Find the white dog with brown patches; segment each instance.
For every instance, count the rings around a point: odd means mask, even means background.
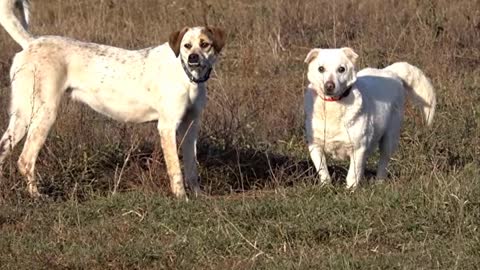
[[[195,193],[200,192],[196,162],[196,143],[201,113],[206,101],[206,82],[213,66],[224,44],[225,36],[221,29],[210,27],[185,28],[170,35],[169,42],[156,47],[133,51],[102,45],[82,42],[63,37],[53,36],[45,36],[35,37],[26,30],[28,19],[27,2],[22,0],[0,0],[0,23],[12,37],[24,49],[14,57],[10,74],[12,89],[9,125],[0,141],[0,164],[15,145],[27,134],[25,144],[18,162],[19,170],[27,179],[28,192],[33,196],[39,196],[34,169],[38,154],[57,115],[60,101],[64,93],[69,93],[72,98],[87,104],[96,111],[119,121],[139,123],[158,120],[158,129],[165,158],[172,191],[176,197],[185,197],[186,193],[177,150],[176,129],[181,140],[184,163],[184,172],[187,186]],[[23,18],[17,19],[13,13],[15,6],[23,10]]]
[[[310,83],[305,94],[306,133],[310,155],[322,183],[329,183],[331,178],[327,168],[325,153],[330,153],[333,157],[342,159],[349,158],[350,164],[346,181],[348,188],[355,188],[358,184],[363,175],[367,157],[378,145],[380,152],[380,157],[377,170],[377,178],[381,179],[387,177],[387,164],[398,143],[403,116],[406,96],[412,97],[413,103],[421,108],[428,125],[432,123],[435,110],[436,99],[434,90],[428,78],[417,68],[407,63],[396,63],[383,69],[366,68],[357,73],[355,69],[355,62],[358,56],[351,48],[342,48],[340,49],[314,49],[310,51],[305,60],[308,65],[308,79]]]

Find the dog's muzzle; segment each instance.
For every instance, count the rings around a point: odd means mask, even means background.
[[[188,56],[187,65],[184,61],[182,57],[180,57],[182,66],[187,76],[190,80],[191,82],[198,83],[196,84],[205,82],[209,79],[211,71],[212,71],[212,66],[209,65],[203,66],[201,64],[200,58],[198,54],[191,54]],[[192,74],[191,69],[196,69],[199,75],[203,70],[203,76],[199,78],[197,78]],[[204,69],[208,69],[205,72]]]
[[[188,56],[188,65],[191,67],[196,67],[200,66],[200,58],[198,54],[194,53],[193,53]]]
[[[330,95],[334,93],[335,89],[335,83],[331,81],[327,81],[324,86],[325,92],[328,95]]]

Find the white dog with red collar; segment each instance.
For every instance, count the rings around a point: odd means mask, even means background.
[[[435,110],[436,100],[435,92],[429,80],[421,70],[405,62],[394,64],[383,69],[366,68],[357,73],[355,69],[355,63],[358,56],[351,48],[339,49],[314,49],[310,51],[305,60],[308,65],[308,77],[309,83],[305,95],[306,133],[310,155],[322,183],[329,183],[331,179],[327,166],[325,153],[329,153],[335,158],[343,159],[350,158],[350,165],[346,181],[348,188],[355,188],[363,176],[367,157],[378,145],[380,152],[380,159],[378,163],[377,178],[387,178],[387,165],[391,156],[398,144],[405,103],[405,97],[410,96],[415,104],[421,108],[428,126],[432,123]]]

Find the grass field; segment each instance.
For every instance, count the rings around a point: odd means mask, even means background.
[[[57,122],[40,154],[37,170],[41,191],[49,196],[47,200],[33,201],[25,193],[26,184],[14,166],[20,149],[16,149],[0,180],[0,269],[320,269],[477,269],[480,262],[480,74],[480,1],[476,0],[375,0],[353,1],[293,0],[238,1],[90,0],[33,0],[32,32],[39,35],[57,35],[134,49],[157,45],[166,41],[169,33],[187,25],[209,24],[225,28],[228,33],[226,46],[208,86],[209,101],[204,115],[199,147],[199,161],[203,188],[208,196],[181,203],[171,197],[155,124],[123,124],[94,113],[87,107],[65,99]],[[306,85],[306,67],[303,61],[310,48],[350,46],[360,55],[358,67],[382,67],[397,61],[407,61],[421,68],[432,80],[438,95],[438,105],[433,127],[425,128],[417,111],[408,108],[399,148],[389,167],[391,179],[383,183],[373,182],[375,156],[368,167],[367,181],[353,194],[343,188],[348,163],[329,160],[335,181],[334,186],[320,187],[309,160],[303,133],[303,92]],[[0,124],[2,132],[7,125],[9,96],[8,73],[12,57],[20,49],[4,31],[0,30]]]

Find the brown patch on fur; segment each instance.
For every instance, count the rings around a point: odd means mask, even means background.
[[[212,45],[215,50],[216,53],[220,53],[225,44],[225,34],[224,30],[216,27],[206,27],[204,33],[212,42]]]
[[[212,38],[207,34],[203,31],[201,31],[201,33],[199,37],[200,38],[200,42],[204,41],[205,42],[211,43],[213,44],[214,42]]]
[[[177,57],[179,56],[180,50],[181,40],[182,40],[184,35],[188,30],[190,28],[186,27],[179,31],[176,31],[170,34],[169,39],[169,44],[171,48]]]

